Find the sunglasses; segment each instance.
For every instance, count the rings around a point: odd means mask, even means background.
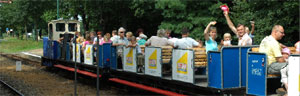
[[[285,34],[285,33],[281,31],[277,31],[281,33],[281,34]]]

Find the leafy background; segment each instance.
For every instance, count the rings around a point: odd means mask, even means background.
[[[255,31],[254,44],[259,44],[260,42],[265,36],[270,35],[272,27],[276,24],[284,25],[285,31],[285,37],[280,42],[291,47],[295,42],[299,41],[299,1],[295,0],[213,0],[59,0],[59,17],[65,19],[79,19],[78,16],[82,16],[82,33],[89,31],[103,30],[104,33],[109,32],[120,27],[125,27],[129,31],[135,32],[138,28],[143,28],[148,36],[156,34],[156,30],[160,28],[168,29],[172,29],[172,36],[180,37],[180,31],[184,26],[191,30],[191,37],[200,40],[204,40],[203,32],[206,26],[210,21],[214,20],[218,22],[216,25],[218,32],[217,42],[221,40],[224,33],[230,33],[234,35],[227,25],[225,18],[219,6],[225,4],[229,6],[230,10],[230,16],[235,25],[239,24],[244,24],[251,29],[250,22],[251,20],[255,21]],[[56,0],[14,0],[11,4],[1,3],[0,10],[0,22],[1,32],[5,32],[5,28],[12,28],[18,36],[22,39],[23,35],[33,30],[40,29],[42,30],[42,35],[47,35],[47,22],[48,22],[57,18],[56,13],[57,4]],[[233,44],[237,44],[237,40],[236,36],[232,36],[234,40]]]

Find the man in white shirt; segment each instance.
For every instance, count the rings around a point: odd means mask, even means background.
[[[198,42],[190,37],[188,37],[189,35],[189,30],[186,28],[185,27],[182,31],[182,38],[178,40],[174,43],[174,47],[177,48],[184,49],[196,47],[200,45]]]
[[[225,17],[228,25],[231,30],[237,35],[239,40],[238,43],[239,46],[243,46],[252,45],[252,40],[251,38],[245,30],[245,26],[241,24],[238,24],[238,25],[236,28],[230,19],[230,17],[228,15],[228,11],[225,11],[224,14]]]

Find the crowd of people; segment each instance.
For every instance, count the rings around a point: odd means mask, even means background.
[[[98,41],[100,46],[105,43],[112,43],[112,46],[117,46],[117,52],[119,68],[122,68],[123,47],[132,47],[137,48],[138,62],[143,62],[144,57],[144,53],[142,53],[140,46],[144,45],[147,46],[161,47],[162,46],[173,46],[173,48],[179,48],[183,49],[197,47],[201,47],[203,46],[201,41],[197,41],[190,37],[189,36],[189,31],[187,28],[183,28],[181,32],[182,36],[180,39],[171,37],[171,30],[167,29],[161,29],[157,30],[157,35],[149,38],[145,35],[143,29],[136,30],[137,36],[136,38],[131,31],[126,32],[126,28],[121,27],[117,30],[113,30],[111,34],[107,32],[102,38],[102,32],[98,30],[97,34],[94,32],[86,32],[85,38],[78,32],[74,33],[77,37],[76,42],[82,45],[82,50],[84,50],[87,44],[97,44]],[[271,35],[265,37],[261,42],[259,47],[259,51],[267,54],[268,61],[267,65],[269,74],[281,74],[282,78],[282,82],[287,90],[288,87],[287,84],[287,72],[288,66],[287,59],[290,54],[290,50],[287,47],[277,41],[282,39],[285,34],[283,26],[279,25],[275,25],[272,29]],[[225,33],[223,36],[223,40],[221,40],[219,46],[216,40],[217,34],[217,28],[213,25],[216,25],[217,21],[211,21],[207,26],[204,31],[205,44],[206,52],[211,51],[216,51],[220,50],[220,46],[232,46],[231,42],[232,38],[231,33]],[[247,46],[252,45],[255,23],[254,21],[250,21],[251,25],[251,32],[248,27],[242,24],[234,25],[229,16],[227,11],[224,11],[224,15],[226,19],[228,25],[231,30],[238,38],[238,46]],[[300,54],[300,40],[295,45],[297,54]]]

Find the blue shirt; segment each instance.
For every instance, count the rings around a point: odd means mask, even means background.
[[[139,41],[138,39],[138,44],[141,45],[145,45],[146,41],[145,39],[140,39]]]
[[[206,49],[206,53],[209,51],[218,51],[218,46],[216,41],[212,40],[212,38],[210,37],[208,38],[210,39],[205,41]]]

